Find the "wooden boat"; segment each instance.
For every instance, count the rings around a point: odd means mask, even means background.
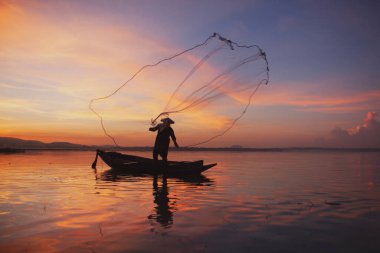
[[[97,154],[94,162],[92,167],[95,168],[98,156],[100,156],[105,163],[113,169],[121,170],[125,172],[134,173],[158,174],[177,175],[198,175],[216,165],[216,163],[205,165],[203,164],[203,160],[193,161],[194,162],[184,161],[169,161],[166,165],[161,162],[155,163],[153,159],[138,156],[123,154],[116,152],[109,152],[97,150]]]

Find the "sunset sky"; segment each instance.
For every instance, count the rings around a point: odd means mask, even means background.
[[[116,89],[134,74],[140,67],[194,46],[215,32],[241,44],[257,44],[267,53],[270,70],[270,85],[260,87],[245,115],[229,133],[204,146],[228,146],[237,144],[247,147],[287,147],[291,146],[352,147],[380,147],[380,124],[378,119],[380,111],[380,28],[380,1],[319,1],[315,0],[293,1],[132,1],[106,0],[70,1],[0,0],[0,136],[4,136],[45,141],[66,141],[84,144],[113,144],[103,133],[98,118],[88,109],[90,99],[107,95]],[[116,105],[122,114],[104,115],[106,121],[121,145],[132,146],[152,145],[155,135],[147,131],[150,119],[129,109],[130,104],[150,110],[156,107],[156,100],[143,98],[125,87],[118,101],[125,101]],[[223,131],[223,126],[218,125],[218,113],[195,112],[187,122],[176,121],[174,127],[180,145],[186,146],[197,136],[213,131]],[[163,88],[146,83],[147,89],[159,92]],[[140,130],[134,125],[127,122],[140,122]],[[202,128],[197,127],[197,122],[203,122]]]

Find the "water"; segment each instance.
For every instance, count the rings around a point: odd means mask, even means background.
[[[0,155],[0,252],[380,252],[380,154],[376,152],[171,152],[170,159],[193,160],[201,158],[210,163],[218,161],[218,166],[204,173],[204,177],[189,180],[148,176],[138,177],[110,173],[107,166],[99,161],[96,172],[90,168],[95,152],[51,152],[45,151],[20,154]],[[131,152],[143,156],[150,156],[150,152]]]

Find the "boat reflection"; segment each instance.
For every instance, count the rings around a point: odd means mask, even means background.
[[[155,225],[158,224],[163,228],[169,228],[173,225],[175,212],[179,211],[179,207],[177,205],[177,201],[179,201],[178,194],[174,194],[173,192],[169,193],[169,184],[184,186],[191,186],[195,190],[199,187],[205,187],[214,186],[214,181],[202,175],[190,176],[170,177],[163,175],[132,174],[118,170],[111,169],[101,173],[99,179],[103,181],[111,181],[138,182],[152,180],[152,193],[154,206],[151,213],[147,217],[150,223],[153,227],[151,231],[155,231]],[[170,179],[170,183],[168,183],[168,179]]]
[[[105,171],[104,171],[99,175],[96,170],[94,170],[97,179],[104,181],[115,181],[113,182],[121,181],[132,182],[145,181],[151,177],[154,183],[154,177],[160,177],[159,175],[155,175],[138,173],[131,173],[116,169],[110,169]],[[209,186],[213,185],[214,181],[201,174],[197,175],[174,175],[176,176],[171,175],[167,176],[162,175],[160,176],[169,179],[171,179],[176,182],[181,182],[187,185]]]

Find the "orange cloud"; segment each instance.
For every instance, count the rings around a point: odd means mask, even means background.
[[[263,87],[260,92],[260,96],[257,96],[255,103],[261,105],[282,105],[295,106],[299,110],[305,111],[328,112],[350,112],[362,110],[369,110],[372,108],[376,108],[380,106],[380,90],[366,91],[351,93],[343,93],[337,94],[331,93],[320,95],[315,95],[305,94],[303,90],[299,91],[286,85],[287,91],[277,87],[272,87],[277,84],[269,84],[269,87]]]
[[[365,131],[365,129],[372,127],[377,125],[378,123],[375,118],[377,116],[376,112],[373,112],[371,111],[367,113],[367,116],[363,124],[359,125],[354,128],[348,129],[347,132],[352,136],[360,134],[360,132]]]
[[[68,18],[67,22],[60,22],[49,16],[49,11],[39,12],[39,8],[46,10],[58,7],[50,4],[32,1],[24,2],[2,1],[0,5],[0,54],[3,60],[0,64],[0,111],[4,120],[0,124],[1,135],[37,136],[46,141],[54,133],[61,138],[71,139],[70,134],[58,134],[70,130],[71,134],[78,136],[79,132],[88,136],[88,126],[96,126],[93,131],[97,133],[100,128],[97,119],[88,109],[88,103],[91,98],[110,92],[136,70],[143,64],[150,62],[158,54],[167,54],[175,49],[171,46],[165,40],[135,31],[128,26],[102,21],[93,16],[77,15],[76,10],[67,14],[75,16],[75,20]],[[124,113],[132,120],[142,120],[141,115],[132,113],[128,108],[123,108]],[[111,114],[110,119],[122,122],[123,117]]]
[[[337,127],[331,131],[332,138],[327,141],[329,146],[334,146],[356,148],[380,148],[380,123],[376,119],[377,113],[372,111],[368,111],[363,123],[355,127],[346,130],[339,127]]]

